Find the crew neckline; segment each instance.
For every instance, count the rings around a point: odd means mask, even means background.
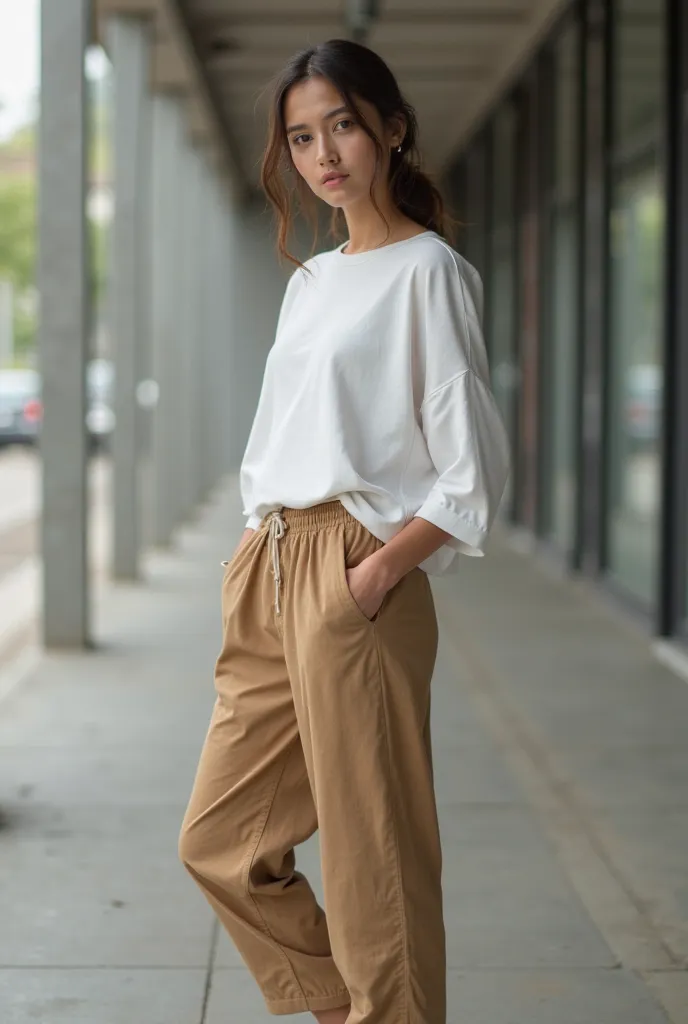
[[[352,264],[361,262],[377,256],[389,250],[392,250],[428,235],[435,235],[438,233],[431,229],[428,229],[424,231],[392,243],[377,247],[372,249],[350,254],[342,251],[345,245],[348,244],[349,238],[338,245],[334,250],[335,257],[343,264]]]

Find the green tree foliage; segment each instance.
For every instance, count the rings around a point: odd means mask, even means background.
[[[0,276],[11,281],[19,292],[33,284],[35,277],[36,245],[35,229],[36,213],[36,191],[34,178],[18,178],[0,179]]]
[[[8,139],[0,143],[0,278],[8,279],[14,286],[15,304],[14,327],[16,351],[20,362],[25,362],[35,347],[37,322],[35,289],[37,250],[36,202],[37,194],[35,159],[37,125],[32,122],[21,127]],[[102,185],[109,180],[110,159],[109,136],[109,81],[106,75],[102,81],[90,84],[89,176],[94,185]],[[88,220],[88,240],[90,248],[90,278],[94,317],[101,311],[105,296],[109,239],[109,229],[107,223]]]
[[[107,225],[89,219],[88,223],[90,252],[91,276],[91,299],[94,311],[100,309],[105,299],[106,291],[108,263],[108,249],[110,242],[110,233]]]
[[[36,193],[35,182],[32,177],[13,177],[0,180],[0,277],[13,282],[15,294],[14,330],[16,354],[20,363],[24,362],[35,347],[36,317],[34,308],[24,300],[32,287],[35,279],[36,247]]]

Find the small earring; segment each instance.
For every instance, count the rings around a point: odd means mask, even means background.
[[[397,148],[397,152],[401,153],[402,149],[401,143]]]

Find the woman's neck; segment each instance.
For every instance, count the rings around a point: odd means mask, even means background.
[[[352,255],[402,240],[424,230],[424,227],[403,214],[396,208],[392,211],[381,208],[387,222],[386,225],[375,212],[373,218],[368,213],[364,218],[345,213],[349,241],[346,247],[346,252]]]

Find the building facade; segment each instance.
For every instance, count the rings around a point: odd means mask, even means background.
[[[688,52],[688,5],[682,0],[587,0],[572,2],[463,144],[445,179],[446,192],[463,227],[456,246],[482,273],[485,289],[485,320],[493,387],[511,435],[514,468],[503,516],[569,571],[593,579],[613,597],[645,619],[653,633],[688,644],[688,265],[686,72]]]

